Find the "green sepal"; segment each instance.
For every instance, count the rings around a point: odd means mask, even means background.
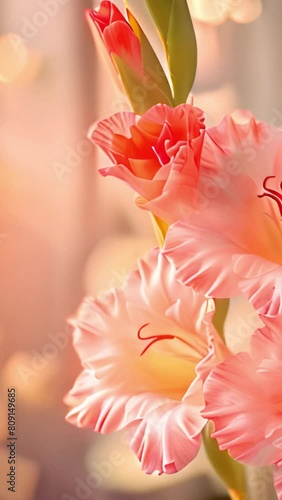
[[[148,84],[148,81],[145,75],[141,75],[135,71],[125,62],[121,58],[115,54],[111,54],[117,68],[125,90],[134,111],[138,114],[142,115],[151,107],[159,103],[167,104],[171,106],[172,104],[169,98],[160,86],[155,82]]]
[[[195,34],[188,6],[186,0],[146,0],[146,3],[159,32],[165,48],[174,92],[174,106],[185,103],[190,92],[195,78],[197,63],[197,46]]]
[[[203,441],[207,455],[214,469],[226,486],[231,497],[243,500],[248,500],[246,474],[244,465],[234,460],[227,451],[221,451],[216,440],[211,437],[213,429],[213,422],[208,422],[208,423],[202,432]]]

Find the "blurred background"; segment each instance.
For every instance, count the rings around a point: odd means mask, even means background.
[[[107,162],[86,139],[87,130],[92,122],[128,107],[125,98],[117,93],[109,73],[100,60],[83,15],[84,8],[93,6],[88,0],[2,0],[0,7],[0,272],[1,280],[0,303],[0,500],[10,498],[5,483],[7,464],[7,387],[17,388],[17,491],[12,498],[19,500],[150,499],[165,500],[174,495],[176,499],[206,500],[224,497],[224,491],[209,469],[204,453],[186,470],[173,477],[148,477],[141,473],[135,459],[125,446],[122,435],[102,437],[72,427],[63,420],[66,412],[62,399],[81,369],[71,346],[70,334],[64,319],[74,312],[84,294],[97,294],[113,285],[121,285],[127,272],[144,253],[156,244],[148,215],[134,207],[132,193],[117,181],[98,178],[97,168]],[[196,105],[205,108],[208,124],[217,124],[224,114],[246,107],[262,119],[282,127],[282,109],[280,49],[282,14],[281,0],[236,0],[189,0],[194,19],[199,51],[198,75],[193,91]],[[139,9],[143,0],[131,0],[130,4]]]

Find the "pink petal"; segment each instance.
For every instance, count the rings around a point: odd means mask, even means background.
[[[104,177],[109,176],[113,176],[122,180],[130,187],[134,189],[141,196],[145,197],[150,200],[161,196],[162,191],[164,186],[164,181],[158,180],[144,179],[136,176],[127,166],[120,164],[117,165],[100,169],[99,171]]]
[[[275,263],[253,255],[242,255],[235,260],[234,269],[240,280],[239,287],[253,305],[259,314],[266,316],[277,316],[282,314],[282,267]]]
[[[174,473],[186,466],[197,455],[200,444],[200,434],[205,422],[196,409],[187,405],[164,398],[154,394],[130,395],[120,394],[116,391],[102,390],[98,387],[84,401],[67,415],[67,421],[80,427],[89,427],[94,431],[102,433],[108,433],[127,428],[127,437],[130,445],[140,461],[143,470],[150,474],[156,471],[168,473]]]
[[[141,463],[143,470],[150,474],[156,471],[169,474],[174,473],[182,469],[195,458],[199,450],[201,439],[200,433],[205,424],[205,420],[200,417],[198,412],[188,405],[169,402],[147,415],[136,429],[130,442],[130,446],[136,454]]]
[[[282,131],[267,123],[256,121],[253,116],[247,123],[243,124],[236,123],[231,116],[225,116],[220,125],[207,129],[205,144],[202,155],[202,164],[204,169],[205,163],[210,164],[210,160],[212,159],[215,171],[225,166],[226,171],[236,175],[236,164],[238,173],[249,176],[256,181],[257,186],[261,186],[264,179],[267,175],[270,175],[270,168],[273,175],[279,175],[279,157],[282,153],[281,139]]]
[[[154,179],[155,174],[159,171],[160,167],[159,163],[157,160],[147,159],[148,160],[140,159],[130,159],[129,163],[134,176],[136,176],[140,179],[146,179],[150,181]],[[131,186],[132,188],[132,183]]]
[[[117,21],[105,28],[103,32],[103,37],[105,45],[109,53],[115,54],[137,73],[143,76],[143,69],[141,49],[141,45],[139,40],[128,23],[123,21]]]
[[[202,413],[204,417],[211,419],[215,425],[215,431],[212,436],[217,439],[221,449],[227,449],[234,458],[245,463],[258,466],[273,464],[282,462],[282,445],[281,434],[282,426],[281,403],[282,367],[282,345],[281,332],[273,332],[265,327],[253,336],[251,343],[250,353],[240,353],[230,358],[212,370],[204,384],[204,392],[206,407]]]
[[[208,228],[208,226],[198,218],[193,225],[184,222],[176,224],[170,228],[166,239],[163,253],[172,261],[176,268],[176,275],[179,280],[186,285],[192,285],[195,290],[200,291],[209,297],[225,298],[238,294],[238,280],[233,270],[233,256],[242,250],[222,234]]]
[[[88,9],[85,12],[86,16],[90,18],[95,24],[98,29],[103,33],[105,27],[112,23],[116,21],[121,21],[126,22],[125,18],[116,6],[116,5],[109,1],[102,1],[98,9],[94,9],[96,10]]]
[[[87,397],[93,393],[93,383],[95,379],[94,372],[90,370],[84,369],[81,373],[77,378],[73,387],[66,395],[64,398],[64,403],[69,406],[76,406],[82,403]]]
[[[131,140],[131,127],[137,123],[138,116],[130,112],[124,112],[122,113],[116,113],[109,118],[93,124],[88,133],[88,137],[93,143],[97,145],[113,160],[112,152],[121,156],[130,157],[129,150],[125,146],[127,143],[132,149]],[[120,143],[114,138],[123,137],[127,139],[127,142]]]
[[[174,159],[168,164],[163,166],[156,174],[154,178],[155,182],[164,178],[162,191],[158,196],[150,197],[148,195],[146,200],[142,199],[137,199],[137,205],[141,208],[150,211],[162,219],[171,224],[176,221],[181,220],[191,213],[194,213],[193,205],[194,193],[198,177],[198,173],[192,152],[185,146],[181,146]]]
[[[204,391],[206,403],[206,408],[202,413],[204,417],[212,419],[215,425],[215,431],[212,436],[217,439],[221,449],[227,449],[232,456],[239,461],[258,466],[267,465],[276,461],[279,456],[279,452],[272,444],[271,439],[265,437],[265,427],[272,417],[272,408],[265,398],[263,389],[260,385],[260,380],[256,373],[256,366],[247,353],[241,353],[234,356],[214,369],[204,385]]]
[[[277,360],[282,359],[282,346],[281,342],[282,320],[282,315],[274,318],[264,317],[262,318],[266,326],[259,329],[259,334],[252,337],[251,342],[251,351],[253,360],[258,364],[264,359],[268,359]]]

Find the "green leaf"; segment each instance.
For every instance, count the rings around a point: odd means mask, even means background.
[[[153,19],[159,32],[166,49],[167,47],[167,39],[170,21],[173,0],[145,0]]]
[[[244,465],[234,460],[227,451],[222,451],[219,449],[217,441],[210,436],[213,430],[213,425],[211,421],[206,426],[202,433],[203,441],[207,455],[214,469],[227,487],[231,498],[235,499],[248,500],[247,489],[247,485],[245,469]]]
[[[195,35],[192,22],[186,0],[174,0],[172,4],[171,19],[168,33],[167,42],[169,58],[168,59],[174,90],[174,96],[175,104],[179,104],[186,101],[194,82],[197,64],[197,48]]]
[[[133,110],[140,115],[144,114],[149,108],[159,103],[163,103],[171,105],[171,102],[169,98],[157,82],[153,82],[148,83],[146,76],[136,73],[131,67],[115,54],[111,54],[116,65],[122,81],[125,90],[131,103]]]
[[[136,19],[131,12],[127,9],[128,19],[130,24],[135,34],[138,38],[140,42],[142,55],[142,60],[144,72],[144,75],[147,81],[147,85],[157,85],[164,93],[168,98],[169,101],[172,105],[173,99],[172,92],[168,81],[164,71],[148,39]]]
[[[217,331],[220,335],[223,340],[224,340],[224,326],[225,322],[228,312],[230,303],[230,299],[215,299],[215,313],[213,319],[213,323]]]
[[[195,34],[188,6],[186,0],[146,0],[147,5],[165,46],[174,92],[174,105],[185,103],[190,92],[195,78],[197,63],[197,47]]]

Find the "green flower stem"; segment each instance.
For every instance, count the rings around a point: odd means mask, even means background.
[[[224,335],[224,326],[225,322],[228,312],[230,303],[230,299],[215,299],[215,312],[213,320],[213,323],[218,332],[223,340],[225,340]]]
[[[203,441],[207,455],[214,469],[225,485],[232,500],[248,500],[247,488],[246,473],[244,465],[236,461],[229,455],[227,451],[222,451],[219,449],[217,441],[210,436],[213,430],[213,426],[212,422],[209,422],[202,432]]]

